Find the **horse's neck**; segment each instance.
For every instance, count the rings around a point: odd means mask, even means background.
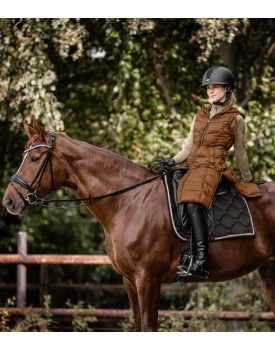
[[[139,166],[127,159],[111,152],[88,144],[87,143],[74,140],[64,135],[59,135],[58,149],[61,154],[65,164],[66,179],[64,185],[72,189],[76,194],[80,198],[91,196],[99,196],[114,192],[135,184],[151,177],[152,173],[145,168]],[[88,201],[85,204],[94,215],[102,222],[102,210],[105,218],[108,215],[106,203],[113,203],[120,200],[119,195],[108,199],[100,200],[96,200],[91,206]],[[115,214],[113,210],[112,215]]]

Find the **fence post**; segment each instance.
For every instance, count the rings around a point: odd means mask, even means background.
[[[24,264],[18,264],[17,267],[17,307],[25,307],[26,301],[27,276],[27,266]],[[22,256],[23,257],[27,255],[27,233],[25,232],[20,231],[19,233],[18,231],[18,246],[17,250],[18,254]]]

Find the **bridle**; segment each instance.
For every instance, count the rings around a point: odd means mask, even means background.
[[[54,191],[54,180],[52,164],[52,150],[54,146],[55,140],[55,133],[50,131],[48,134],[50,135],[49,145],[42,144],[31,147],[24,151],[25,154],[35,149],[40,147],[44,147],[48,149],[47,154],[42,165],[36,174],[30,185],[21,177],[17,173],[13,175],[10,179],[11,183],[20,197],[23,201],[25,205],[38,205],[38,203],[41,199],[37,196],[37,192],[39,188],[44,174],[48,163],[50,164],[51,182],[52,191]],[[24,197],[17,185],[18,184],[27,189],[30,192]],[[33,185],[37,180],[37,184],[33,189]],[[31,201],[29,197],[31,197],[35,200]]]
[[[68,206],[63,205],[59,207],[55,206],[49,206],[44,204],[45,203],[70,202],[89,201],[91,205],[91,200],[97,200],[109,197],[118,195],[136,188],[151,182],[162,176],[161,174],[157,176],[146,180],[118,191],[107,194],[100,196],[92,197],[90,194],[89,197],[84,198],[66,199],[56,199],[48,200],[37,197],[37,192],[39,188],[48,163],[50,164],[51,182],[52,191],[54,191],[54,178],[52,164],[52,151],[54,146],[55,140],[55,133],[51,131],[48,133],[50,137],[49,145],[42,144],[31,147],[24,151],[25,154],[37,148],[42,147],[48,148],[47,154],[42,165],[36,174],[30,185],[21,177],[17,173],[13,175],[10,179],[11,183],[20,197],[23,201],[25,205],[37,206],[49,208],[60,209],[68,209]],[[24,196],[16,184],[20,185],[29,191],[25,197]],[[83,206],[83,204],[80,204],[76,206],[70,206],[69,208],[73,208]],[[33,186],[37,180],[37,184],[33,189]],[[29,197],[31,197],[35,200],[31,201]]]

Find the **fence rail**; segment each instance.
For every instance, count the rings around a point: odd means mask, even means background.
[[[16,308],[0,308],[0,313],[5,310],[11,316],[23,316],[27,312],[43,315],[49,312],[52,316],[59,317],[73,317],[75,314],[75,309],[57,308],[51,308],[47,310],[44,308],[32,308],[28,309],[20,308]],[[85,317],[90,316],[95,317],[99,319],[116,319],[114,320],[122,319],[126,319],[130,316],[131,312],[130,310],[119,309],[115,310],[111,309],[83,309],[78,312],[78,316],[81,316]],[[172,315],[176,314],[182,316],[186,320],[191,319],[193,315],[201,319],[210,315],[205,311],[181,311],[159,310],[158,314],[159,317],[168,318]],[[243,321],[248,321],[252,316],[247,312],[224,311],[220,311],[215,314],[217,318],[221,320],[230,321],[234,320]],[[258,320],[263,321],[275,321],[275,318],[272,312],[262,312],[258,314]]]
[[[65,264],[98,265],[111,265],[111,262],[108,256],[104,255],[71,255],[39,254],[27,254],[23,255],[19,254],[2,254],[0,257],[0,264],[41,264],[39,265],[47,264],[45,265],[54,264]]]
[[[70,290],[93,291],[99,291],[120,292],[127,293],[123,284],[104,284],[82,283],[47,283],[45,287],[49,290],[58,290],[63,289]],[[161,284],[161,292],[166,293],[179,293],[196,290],[194,285],[183,285]],[[0,283],[0,289],[16,289],[17,285],[16,283]],[[41,283],[28,283],[26,288],[32,290],[41,288]]]

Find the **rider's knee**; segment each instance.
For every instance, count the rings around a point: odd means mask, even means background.
[[[197,210],[197,208],[201,206],[200,203],[188,202],[187,205],[187,212],[190,216],[191,215]]]

